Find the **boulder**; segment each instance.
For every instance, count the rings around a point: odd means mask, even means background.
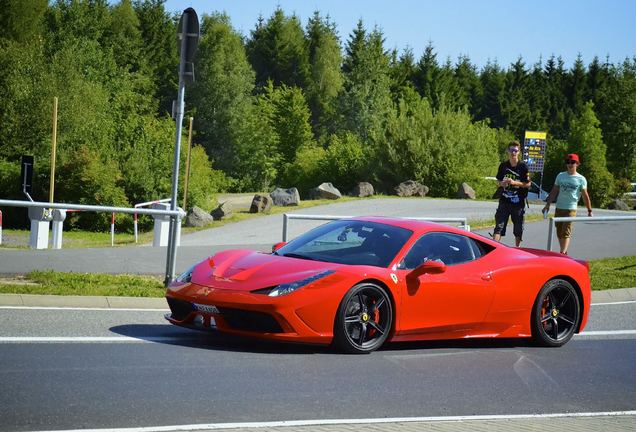
[[[457,197],[461,199],[472,199],[472,200],[476,199],[476,195],[474,189],[469,185],[467,183],[463,182],[459,187],[457,193]]]
[[[205,226],[214,221],[213,217],[204,210],[199,207],[195,206],[188,211],[185,220],[185,226],[190,227],[200,227]]]
[[[408,180],[401,183],[394,189],[397,195],[401,197],[421,196],[422,197],[426,196],[429,191],[428,187],[418,182],[412,180]]]
[[[625,202],[620,199],[616,198],[617,199],[613,199],[608,205],[608,208],[617,210],[628,211],[630,210],[630,208]]]
[[[233,215],[232,208],[232,206],[230,202],[227,201],[222,203],[216,208],[211,212],[211,217],[212,216],[214,220],[220,220],[225,219]]]
[[[253,199],[250,208],[249,213],[260,213],[267,212],[271,209],[272,205],[272,199],[265,195],[256,194]]]
[[[368,182],[359,182],[354,188],[351,194],[352,196],[357,197],[366,197],[373,196],[374,194],[374,188],[372,184]]]
[[[273,201],[273,205],[280,206],[295,206],[299,205],[300,201],[300,196],[297,188],[293,187],[288,189],[277,188],[270,193],[270,198],[271,197]]]
[[[310,199],[331,199],[333,200],[341,198],[342,196],[339,190],[333,186],[331,182],[325,182],[314,188],[309,191]]]

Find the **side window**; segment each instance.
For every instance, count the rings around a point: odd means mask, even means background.
[[[442,262],[447,265],[459,264],[474,260],[490,252],[494,248],[465,236],[449,233],[436,232],[423,235],[412,247],[400,263],[398,268],[403,269],[414,269],[426,260],[437,260]]]

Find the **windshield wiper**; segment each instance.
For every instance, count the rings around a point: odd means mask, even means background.
[[[303,259],[310,260],[318,260],[316,259],[305,255],[294,253],[285,253],[287,254],[283,254],[283,256],[287,257]]]

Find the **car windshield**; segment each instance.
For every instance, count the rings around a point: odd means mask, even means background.
[[[367,265],[381,267],[387,267],[412,234],[410,230],[380,223],[350,220],[339,220],[318,227],[298,237],[276,251],[276,255],[305,259],[352,265]]]

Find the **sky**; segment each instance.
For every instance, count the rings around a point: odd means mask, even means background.
[[[192,6],[199,16],[216,11],[223,11],[228,14],[235,29],[248,37],[260,14],[267,20],[279,5],[287,15],[296,14],[300,19],[304,27],[316,9],[324,16],[329,15],[336,26],[343,45],[361,18],[369,31],[376,25],[384,32],[386,49],[396,48],[400,52],[410,46],[417,61],[428,44],[432,43],[439,61],[443,62],[449,57],[454,63],[460,55],[467,55],[478,68],[495,61],[506,68],[521,56],[528,66],[554,55],[563,57],[566,67],[570,67],[580,53],[586,66],[597,55],[603,62],[608,55],[611,63],[620,63],[627,57],[636,57],[636,1],[627,0],[409,0],[167,0],[164,7],[171,12],[180,12]]]

